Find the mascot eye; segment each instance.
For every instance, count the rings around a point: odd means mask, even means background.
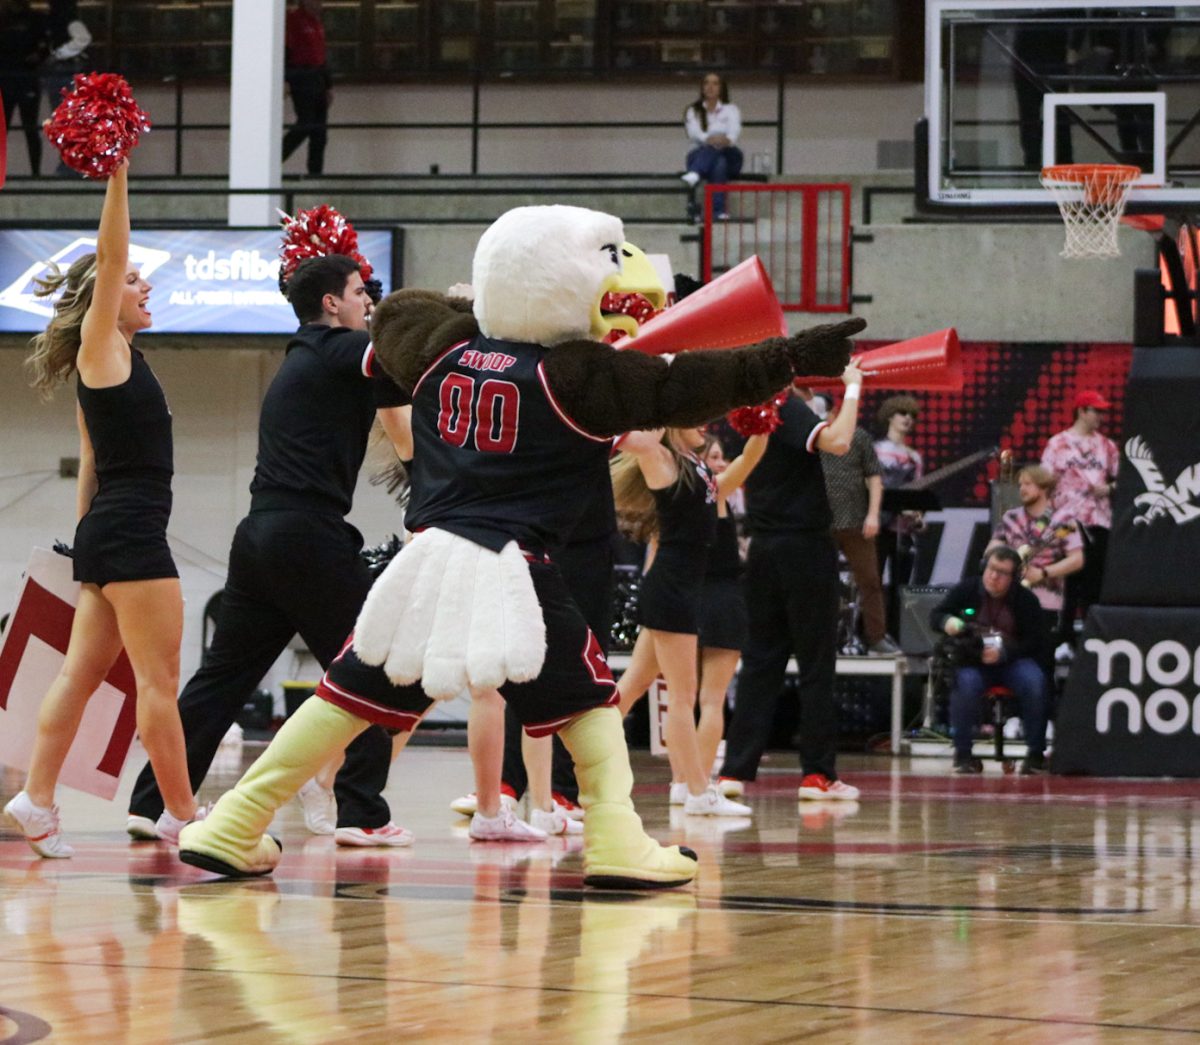
[[[632,258],[633,256],[632,252],[623,248],[621,252],[623,257],[628,258]]]
[[[620,263],[617,246],[614,244],[606,244],[601,247],[601,251],[607,251],[613,264],[619,267]]]

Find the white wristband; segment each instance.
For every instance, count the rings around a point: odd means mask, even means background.
[[[844,398],[846,400],[856,400],[860,397],[861,391],[861,383],[857,382],[846,387]]]

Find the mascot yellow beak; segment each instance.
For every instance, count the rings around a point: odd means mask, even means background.
[[[604,340],[613,330],[619,330],[630,336],[636,336],[639,323],[632,315],[604,310],[602,304],[608,295],[641,295],[658,311],[667,305],[667,293],[657,272],[642,250],[627,241],[620,246],[621,270],[605,279],[592,306],[591,335],[598,340]]]

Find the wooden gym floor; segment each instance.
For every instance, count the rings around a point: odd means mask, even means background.
[[[844,757],[842,774],[864,790],[859,804],[797,804],[794,759],[776,754],[750,795],[754,820],[732,822],[668,815],[662,763],[636,752],[637,806],[657,837],[688,843],[700,853],[703,875],[694,889],[643,895],[583,891],[577,841],[528,845],[471,844],[446,803],[470,787],[466,751],[414,746],[396,762],[388,792],[396,820],[418,834],[409,851],[335,850],[332,839],[309,836],[294,802],[276,820],[286,852],[272,879],[226,884],[181,864],[162,843],[128,843],[123,833],[124,792],[113,805],[62,789],[63,823],[78,856],[69,861],[41,861],[11,832],[0,833],[0,1045],[149,1043],[604,1042],[632,1041],[715,1042],[1166,1042],[1200,1034],[1200,826],[1200,788],[1195,783],[1005,777],[992,765],[982,778],[951,778],[948,762]],[[202,797],[216,797],[254,751],[216,769]],[[20,785],[16,773],[0,777],[0,802]]]

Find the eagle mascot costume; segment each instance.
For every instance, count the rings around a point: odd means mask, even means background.
[[[558,732],[575,761],[585,819],[584,878],[589,885],[649,888],[683,885],[696,877],[696,855],[686,848],[661,846],[646,834],[631,802],[632,776],[611,672],[549,556],[571,529],[607,463],[613,437],[630,430],[700,425],[736,407],[764,402],[801,375],[840,375],[850,357],[850,336],[866,325],[858,318],[737,349],[688,352],[669,359],[616,348],[602,341],[613,329],[637,326],[629,316],[602,313],[605,295],[647,291],[645,256],[626,242],[619,218],[582,208],[556,205],[515,208],[500,217],[480,238],[473,264],[474,302],[425,291],[395,291],[380,304],[372,323],[373,348],[387,373],[413,397],[414,462],[406,528],[416,533],[375,584],[364,606],[350,647],[343,653],[372,684],[354,692],[326,681],[281,729],[264,754],[206,818],[181,832],[181,857],[189,863],[234,877],[267,873],[279,862],[280,845],[266,833],[274,811],[371,722],[410,729],[432,702],[472,690],[499,689],[531,735]]]

